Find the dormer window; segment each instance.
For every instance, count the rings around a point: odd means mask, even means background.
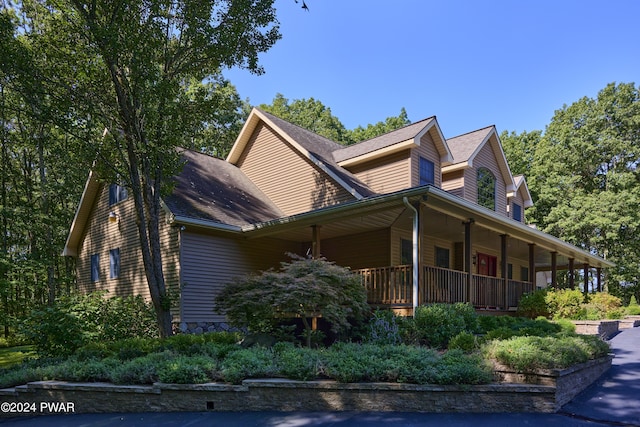
[[[486,168],[479,168],[477,174],[477,187],[478,191],[477,198],[477,203],[481,206],[495,211],[496,207],[496,178],[490,170]]]
[[[419,184],[420,186],[429,184],[434,185],[435,183],[435,170],[434,163],[420,156],[419,163],[419,168],[420,180]]]
[[[516,220],[517,221],[522,222],[522,209],[521,205],[514,203],[513,204],[513,210],[512,219]]]
[[[109,187],[109,204],[110,206],[120,202],[127,199],[128,193],[126,188],[117,184],[111,184]]]

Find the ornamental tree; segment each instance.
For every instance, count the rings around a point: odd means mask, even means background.
[[[309,347],[312,327],[309,318],[321,317],[329,323],[333,332],[342,332],[350,326],[349,318],[361,319],[370,309],[366,301],[366,292],[358,275],[323,258],[304,258],[290,253],[292,262],[283,262],[279,271],[271,269],[258,274],[247,275],[226,285],[216,299],[216,311],[225,314],[234,326],[245,327],[254,332],[270,332],[279,320],[292,317],[301,318]]]

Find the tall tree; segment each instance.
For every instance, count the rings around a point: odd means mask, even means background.
[[[604,256],[617,264],[609,276],[610,290],[624,296],[640,289],[640,169],[640,93],[633,83],[611,84],[599,92],[596,99],[585,97],[570,105],[556,111],[536,149],[530,184],[536,191],[538,196],[532,214],[543,229],[591,252]]]
[[[88,133],[84,149],[99,161],[100,175],[107,180],[118,179],[128,187],[135,206],[143,263],[161,334],[170,335],[172,330],[169,300],[162,267],[159,225],[161,214],[160,197],[170,189],[170,179],[178,170],[180,164],[177,150],[187,135],[203,123],[215,122],[216,103],[211,101],[211,89],[215,88],[220,68],[237,66],[259,74],[258,54],[269,49],[280,38],[272,0],[151,0],[144,2],[129,0],[83,2],[79,0],[64,0],[53,3],[42,0],[24,0],[16,14],[25,20],[22,28],[13,35],[31,54],[31,68],[39,71],[40,82],[24,84],[25,92],[33,91],[34,86],[46,93],[53,109],[60,112],[57,123],[71,133]],[[22,75],[26,80],[33,79],[35,72]]]

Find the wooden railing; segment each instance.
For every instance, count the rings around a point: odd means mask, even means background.
[[[493,277],[477,275],[472,275],[471,300],[469,300],[468,279],[468,273],[448,269],[424,265],[418,289],[418,305],[433,303],[471,302],[475,307],[508,309],[516,306],[523,293],[532,292],[535,288],[534,283],[508,280],[506,290],[504,279]],[[384,306],[411,306],[413,290],[412,281],[412,265],[406,265],[355,270],[362,278],[362,282],[367,291],[368,302],[373,305]]]
[[[419,289],[419,304],[436,303],[450,303],[468,301],[468,296],[467,286],[468,274],[460,271],[430,266],[423,267],[423,274]]]
[[[412,265],[403,265],[401,266],[385,267],[355,270],[361,275],[364,285],[367,291],[367,299],[370,304],[379,305],[411,305],[413,292],[412,287]]]

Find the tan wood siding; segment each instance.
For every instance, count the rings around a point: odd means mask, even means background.
[[[356,269],[388,266],[390,257],[389,237],[390,233],[390,229],[382,229],[380,230],[323,240],[321,242],[321,252],[323,256],[339,265]]]
[[[443,174],[442,181],[442,189],[450,192],[451,193],[464,198],[464,189],[465,179],[464,181],[465,174],[464,170],[459,170]]]
[[[427,133],[422,136],[419,147],[412,149],[411,158],[411,185],[412,187],[421,185],[420,184],[419,158],[422,157],[434,163],[434,184],[437,188],[442,186],[442,180],[440,156],[430,135]]]
[[[408,149],[400,152],[348,168],[356,177],[367,185],[374,191],[378,193],[385,194],[411,187],[410,176],[410,153]]]
[[[76,265],[79,289],[83,292],[107,290],[109,296],[141,295],[149,301],[150,296],[143,265],[133,199],[131,196],[119,203],[109,206],[108,185],[102,184],[86,225],[85,232],[79,247]],[[163,252],[163,263],[166,283],[173,294],[179,292],[178,231],[163,220],[160,223],[160,235]],[[118,278],[110,279],[109,251],[118,248],[120,253],[120,273]],[[99,254],[100,279],[91,283],[91,254]],[[114,223],[109,221],[109,212],[114,212],[119,220]]]
[[[312,210],[346,201],[353,200],[353,196],[298,152],[286,141],[266,125],[260,124],[256,129],[239,160],[237,166],[287,215],[291,215]]]
[[[496,180],[496,187],[495,200],[496,212],[501,215],[507,216],[506,208],[507,204],[506,191],[506,184],[499,167],[497,159],[490,143],[486,143],[480,150],[473,161],[473,167],[465,170],[464,182],[465,186],[464,193],[464,198],[476,204],[478,195],[477,186],[477,171],[481,168],[486,168],[492,172]]]
[[[300,247],[297,243],[293,243],[271,238],[248,240],[223,236],[197,234],[183,230],[181,237],[182,322],[220,322],[225,321],[224,316],[214,312],[215,295],[221,290],[224,285],[237,277],[250,273],[265,270],[273,267],[278,268],[280,262],[288,260],[285,252],[297,252]]]

